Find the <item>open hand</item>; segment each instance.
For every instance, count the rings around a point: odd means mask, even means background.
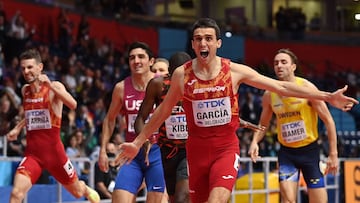
[[[120,166],[126,163],[127,164],[129,164],[135,157],[138,153],[139,151],[139,147],[137,147],[134,143],[130,142],[126,142],[120,145],[120,153],[116,156],[115,160],[115,164]]]
[[[350,111],[354,104],[358,104],[360,102],[355,99],[350,97],[345,96],[344,93],[347,89],[348,87],[346,84],[346,86],[332,93],[331,97],[328,101],[331,105],[343,111]]]

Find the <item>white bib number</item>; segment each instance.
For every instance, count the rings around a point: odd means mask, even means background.
[[[285,143],[291,143],[301,141],[305,139],[306,137],[306,133],[304,121],[300,120],[302,121],[297,121],[284,124],[281,125],[281,131],[282,135],[281,135]]]
[[[169,139],[186,139],[188,138],[187,125],[186,120],[186,116],[183,114],[179,115],[173,115],[169,116],[169,118],[165,120],[166,132],[168,140]]]
[[[200,127],[206,127],[222,125],[229,123],[230,123],[231,119],[231,107],[230,98],[228,97],[222,97],[224,98],[219,98],[203,100],[193,101],[192,103],[194,120],[196,125]]]
[[[28,130],[51,129],[51,120],[50,113],[48,109],[36,109],[34,110],[27,110],[25,113],[25,115],[27,127]]]

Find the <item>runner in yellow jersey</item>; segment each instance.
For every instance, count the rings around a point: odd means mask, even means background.
[[[282,146],[278,154],[279,170],[279,175],[281,198],[281,202],[296,202],[298,185],[301,170],[307,185],[310,203],[323,203],[327,202],[327,193],[325,188],[324,177],[324,172],[336,173],[338,169],[338,157],[336,131],[335,123],[324,101],[292,97],[285,97],[269,91],[266,91],[263,96],[262,105],[263,108],[260,119],[260,125],[268,126],[274,112],[276,116],[277,122],[278,140]],[[316,88],[312,83],[305,79],[296,77],[294,73],[297,67],[298,61],[294,53],[287,49],[280,49],[277,53],[274,59],[274,70],[279,80],[285,81],[289,81],[308,88]],[[329,141],[329,155],[325,171],[320,169],[320,148],[317,143],[318,137],[318,116],[323,121],[326,127]],[[259,149],[258,144],[264,136],[264,131],[256,131],[249,149],[249,154],[255,163],[259,155]]]

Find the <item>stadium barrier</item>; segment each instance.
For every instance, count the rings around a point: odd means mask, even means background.
[[[230,199],[228,203],[276,203],[280,202],[279,187],[277,171],[275,170],[271,170],[271,164],[276,164],[278,158],[274,157],[263,157],[258,160],[258,162],[262,163],[262,171],[254,170],[253,164],[250,158],[245,157],[240,159],[242,167],[240,172]],[[87,202],[82,198],[76,199],[59,184],[55,182],[52,184],[38,184],[34,185],[25,198],[24,203],[46,203],[55,202],[59,203],[63,202],[72,203],[83,203]],[[339,203],[339,196],[341,188],[339,182],[341,173],[339,173],[335,176],[327,174],[325,181],[327,190],[328,190],[329,203]],[[21,161],[21,157],[4,157],[0,157],[0,169],[2,172],[11,169],[10,172],[4,173],[0,176],[12,180],[14,172],[19,161]],[[90,164],[88,183],[91,187],[94,187],[94,166],[97,160],[91,160],[88,158],[73,158],[72,162],[89,162]],[[11,188],[11,184],[9,185],[0,185],[0,194],[6,194],[0,196],[0,202],[8,202],[9,200]],[[298,193],[298,202],[301,202],[302,195],[299,194],[307,188],[303,187],[300,187]],[[145,195],[137,197],[137,202],[145,202],[146,192],[145,190]],[[104,203],[111,202],[110,200],[103,200],[100,202]],[[339,159],[341,163],[349,159]]]

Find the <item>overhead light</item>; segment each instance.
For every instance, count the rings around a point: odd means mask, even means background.
[[[230,31],[226,31],[228,32],[225,32],[225,36],[229,38],[232,37],[232,33]]]
[[[355,14],[355,20],[360,20],[360,13],[356,13],[358,14]]]

